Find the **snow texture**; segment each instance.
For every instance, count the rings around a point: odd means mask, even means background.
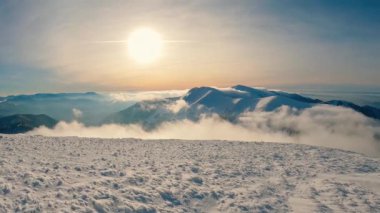
[[[0,135],[0,212],[161,212],[380,212],[380,159],[366,157],[360,154],[334,149],[295,144],[215,141],[151,140],[129,139],[108,139],[65,137],[52,137],[17,135]]]

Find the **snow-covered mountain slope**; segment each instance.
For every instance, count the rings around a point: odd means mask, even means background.
[[[189,105],[201,105],[214,110],[212,111],[218,114],[222,112],[235,113],[240,113],[247,110],[254,110],[258,102],[265,100],[268,107],[263,106],[263,110],[270,111],[274,110],[284,105],[299,109],[302,109],[310,107],[314,104],[322,102],[320,101],[311,99],[294,94],[290,94],[283,92],[271,91],[264,89],[259,89],[238,85],[229,89],[221,90],[209,87],[192,88],[183,98]],[[248,103],[243,107],[238,104],[243,102]]]
[[[199,87],[191,89],[182,97],[166,99],[145,101],[135,104],[124,110],[109,116],[104,123],[120,123],[124,124],[137,123],[141,124],[148,129],[153,128],[163,122],[168,121],[184,119],[197,120],[202,116],[208,116],[212,114],[216,114],[223,118],[230,121],[235,122],[242,113],[250,111],[274,111],[284,106],[297,110],[303,110],[318,105],[324,104],[343,107],[352,109],[374,119],[380,119],[380,110],[373,107],[367,106],[362,107],[349,102],[340,101],[336,100],[324,102],[317,99],[313,99],[296,94],[288,93],[281,91],[273,91],[264,89],[252,88],[246,86],[238,85],[233,87],[224,89],[220,89],[209,87]],[[170,109],[172,105],[176,105],[180,101],[187,103],[175,112]]]
[[[261,143],[214,141],[149,140],[129,139],[102,139],[69,137],[53,138],[38,136],[8,135],[0,135],[0,212],[190,212],[353,212],[380,212],[380,159],[369,158],[359,154],[333,149],[293,144]]]

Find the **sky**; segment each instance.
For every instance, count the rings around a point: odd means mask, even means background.
[[[157,0],[153,1],[141,0],[130,1],[124,0],[67,0],[63,1],[51,0],[20,1],[16,0],[0,0],[0,95],[43,92],[119,91],[134,90],[155,90],[184,89],[203,85],[224,87],[238,84],[269,87],[305,85],[350,85],[368,87],[380,85],[380,0],[323,0],[319,1],[287,0],[278,1],[230,0]],[[181,41],[164,43],[160,56],[154,62],[146,64],[138,63],[128,55],[126,42],[106,42],[110,41],[125,41],[132,32],[141,27],[147,27],[160,34],[165,41]]]

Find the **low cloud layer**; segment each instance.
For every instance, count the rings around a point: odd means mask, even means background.
[[[78,119],[82,118],[83,114],[84,113],[80,110],[76,108],[73,108],[72,111],[73,116],[74,120],[80,120]]]
[[[110,97],[113,101],[122,102],[136,102],[148,100],[163,99],[163,98],[178,97],[184,95],[189,90],[165,90],[161,91],[146,91],[126,92],[116,92],[106,93],[106,95]]]
[[[174,139],[209,140],[217,139],[220,140],[229,140],[248,141],[294,143],[323,146],[353,151],[363,153],[372,156],[380,156],[380,127],[379,122],[373,120],[365,117],[360,114],[345,108],[321,105],[301,111],[294,110],[287,107],[283,107],[275,111],[271,112],[256,111],[243,114],[236,125],[215,116],[204,118],[197,122],[187,120],[168,122],[162,124],[156,129],[152,131],[145,131],[140,125],[120,125],[112,124],[95,127],[87,127],[76,121],[70,123],[60,122],[54,129],[50,129],[43,127],[38,128],[28,133],[34,135],[59,136],[75,136],[90,137],[113,138],[125,138],[130,137],[148,139]]]

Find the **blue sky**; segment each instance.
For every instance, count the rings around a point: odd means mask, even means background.
[[[226,0],[194,1],[170,0],[144,1],[85,1],[49,1],[45,0],[29,1],[0,0],[0,95],[19,93],[50,92],[95,91],[149,90],[164,89],[183,89],[201,85],[226,86],[237,84],[269,87],[303,85],[351,85],[367,87],[380,85],[380,1],[327,0],[323,1],[286,0],[280,1],[230,1]],[[129,34],[141,26],[148,27],[158,32],[166,40],[181,40],[190,42],[166,44],[160,58],[153,63],[144,65],[138,64],[128,56],[125,43],[97,43],[95,41],[126,40]]]

